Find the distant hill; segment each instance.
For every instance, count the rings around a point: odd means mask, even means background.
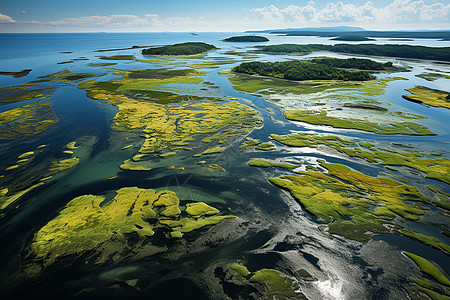
[[[450,30],[428,30],[406,31],[370,31],[358,27],[338,26],[336,27],[321,27],[299,28],[276,29],[259,31],[249,31],[247,32],[258,33],[283,34],[287,36],[309,36],[332,37],[342,36],[344,32],[345,35],[369,37],[374,38],[418,38],[446,40],[450,40]]]
[[[269,39],[265,37],[261,36],[258,36],[250,35],[248,36],[236,36],[223,39],[223,41],[228,42],[265,42],[269,41]]]
[[[347,36],[342,36],[330,39],[330,40],[347,41],[373,41],[374,39],[369,38],[362,36],[353,36],[345,35]]]
[[[288,32],[305,31],[324,32],[331,31],[336,32],[357,31],[364,31],[365,29],[360,27],[342,26],[337,26],[333,27],[314,27],[296,28],[276,29],[257,31],[246,31],[246,33],[254,32],[267,33],[275,33],[284,32],[282,33]]]

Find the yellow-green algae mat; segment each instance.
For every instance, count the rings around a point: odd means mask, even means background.
[[[58,216],[49,222],[36,233],[31,246],[31,250],[38,259],[42,259],[45,265],[49,265],[59,257],[83,252],[92,249],[113,238],[119,240],[129,234],[136,233],[140,238],[153,237],[156,228],[165,228],[169,231],[172,238],[180,238],[186,233],[211,225],[215,225],[226,219],[235,217],[230,215],[222,216],[216,216],[220,211],[204,203],[189,203],[183,213],[180,206],[180,201],[174,192],[167,190],[157,192],[152,189],[146,189],[134,187],[126,187],[117,190],[114,198],[105,204],[106,196],[87,195],[79,196],[68,203]],[[147,222],[150,220],[156,220],[156,222]]]
[[[119,82],[84,82],[78,86],[87,89],[86,93],[88,97],[106,102],[117,106],[119,110],[114,118],[113,129],[144,132],[145,141],[138,152],[147,154],[160,151],[170,147],[188,146],[189,142],[195,140],[195,135],[214,133],[228,126],[237,126],[238,130],[229,136],[235,136],[248,133],[253,128],[261,124],[262,120],[258,112],[239,102],[212,102],[201,100],[171,104],[162,104],[145,101],[134,100],[124,95],[124,91],[116,89],[122,84]],[[141,87],[149,90],[152,85]]]
[[[307,211],[315,216],[320,220],[329,223],[329,232],[360,241],[368,241],[373,233],[382,233],[390,231],[384,226],[389,220],[399,216],[411,220],[418,220],[420,215],[424,214],[426,207],[416,204],[406,204],[404,200],[430,202],[427,198],[421,195],[415,187],[385,177],[372,177],[353,170],[343,165],[322,162],[321,165],[328,170],[328,174],[317,172],[298,172],[300,176],[290,175],[285,175],[278,178],[270,178],[269,180],[272,184],[287,190],[304,206]]]
[[[52,108],[50,103],[38,104],[36,100],[35,102],[0,113],[0,139],[15,139],[27,136],[34,136],[46,130],[58,122],[58,119]]]
[[[415,254],[409,252],[403,251],[402,253],[412,260],[415,261],[414,262],[420,270],[421,273],[426,275],[431,279],[423,278],[425,277],[411,278],[414,283],[413,287],[407,288],[407,290],[412,299],[424,299],[422,298],[414,297],[417,293],[419,291],[427,295],[433,300],[446,300],[450,299],[450,282],[449,278],[436,267],[433,263],[422,257]]]
[[[254,272],[249,271],[246,266],[233,263],[227,267],[232,270],[230,278],[228,278],[228,283],[235,284],[242,286],[248,286],[252,287],[256,285],[253,284],[261,285],[264,287],[262,293],[262,299],[278,299],[282,300],[287,299],[307,299],[305,295],[300,292],[298,283],[285,274],[274,269],[261,269]]]
[[[424,104],[436,107],[442,107],[450,109],[450,93],[448,92],[430,88],[422,86],[416,86],[416,87],[405,90],[411,93],[411,95],[403,95],[402,97],[407,100],[410,101],[422,104]]]

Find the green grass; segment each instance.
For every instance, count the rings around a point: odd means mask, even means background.
[[[300,166],[288,163],[274,162],[266,160],[260,159],[252,159],[246,163],[250,166],[261,167],[277,167],[286,169],[291,170],[296,168]]]
[[[112,56],[101,56],[100,59],[107,60],[133,60],[137,58],[133,55],[114,55]]]
[[[432,277],[437,281],[442,284],[448,286],[450,286],[450,282],[448,278],[437,269],[432,263],[425,259],[417,255],[404,251],[403,250],[403,254],[412,259],[416,264],[419,267],[420,271]]]

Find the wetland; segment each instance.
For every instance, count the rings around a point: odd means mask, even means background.
[[[0,297],[21,299],[27,297],[91,299],[95,297],[148,299],[152,297],[175,299],[188,296],[205,299],[445,299],[450,297],[450,263],[450,135],[448,131],[450,66],[427,59],[431,54],[448,61],[448,47],[431,47],[425,43],[419,51],[402,40],[400,50],[377,44],[372,56],[367,53],[369,45],[316,45],[306,36],[272,36],[268,39],[227,40],[231,33],[154,33],[150,34],[122,34],[119,40],[105,33],[82,43],[68,42],[56,49],[31,42],[32,53],[17,52],[17,57],[0,59],[7,68],[33,72],[12,72],[0,80]],[[49,43],[62,37],[41,35]],[[415,55],[415,61],[398,58],[399,50],[405,59]]]

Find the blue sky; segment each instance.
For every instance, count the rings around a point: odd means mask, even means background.
[[[112,32],[147,31],[238,31],[289,27],[334,26],[342,25],[359,26],[369,29],[389,30],[404,29],[450,29],[450,0],[444,0],[331,0],[299,1],[279,0],[275,1],[257,0],[231,0],[225,1],[175,0],[156,1],[146,0],[78,0],[74,1],[34,0],[17,0],[0,2],[0,32],[72,32],[101,31]]]

